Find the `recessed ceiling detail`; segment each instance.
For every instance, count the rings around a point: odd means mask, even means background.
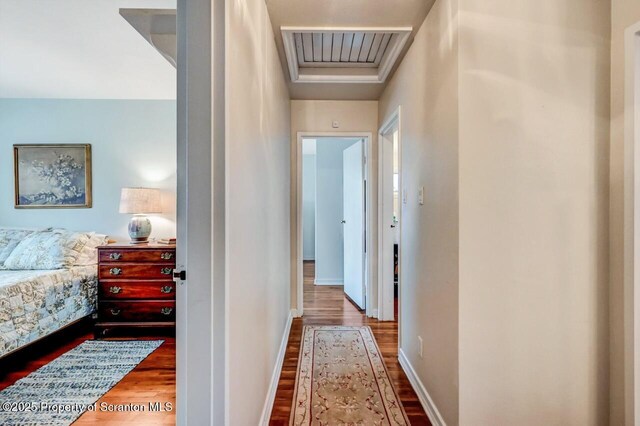
[[[412,31],[412,27],[394,28],[326,28],[282,27],[281,29],[291,80],[300,83],[384,83],[404,47]]]

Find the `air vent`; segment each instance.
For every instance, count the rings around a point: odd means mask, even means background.
[[[321,28],[282,27],[281,30],[291,78],[292,82],[325,83],[381,83],[385,81],[403,49],[411,33],[412,28],[335,28],[331,29]]]

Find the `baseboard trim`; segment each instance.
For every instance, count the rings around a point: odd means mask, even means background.
[[[316,285],[325,285],[342,286],[343,284],[343,280],[341,279],[317,279],[317,277],[314,281],[315,286]]]
[[[272,375],[271,381],[261,416],[260,425],[265,426],[269,424],[271,414],[275,400],[279,380],[281,373],[284,360],[290,332],[295,310],[291,310],[288,317],[278,354]]]
[[[408,378],[421,403],[431,422],[435,426],[446,426],[446,424],[435,404],[421,381],[417,375],[414,369],[403,350],[399,349],[398,359],[401,366]]]

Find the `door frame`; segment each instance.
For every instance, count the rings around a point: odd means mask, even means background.
[[[227,423],[227,347],[225,340],[227,334],[225,285],[225,102],[225,0],[177,0],[177,11],[177,247],[176,258],[177,268],[186,270],[186,280],[178,280],[176,295],[176,424],[223,425]]]
[[[365,160],[366,198],[366,211],[365,219],[366,227],[366,246],[365,265],[366,307],[365,312],[368,317],[372,317],[375,313],[371,303],[372,297],[372,285],[373,259],[371,247],[372,235],[372,193],[373,189],[372,177],[373,173],[372,160],[372,132],[304,132],[297,132],[296,153],[297,170],[296,177],[296,189],[297,199],[296,206],[297,230],[296,253],[296,308],[295,317],[302,317],[304,312],[303,242],[303,204],[302,195],[303,187],[302,183],[303,179],[302,160],[303,160],[302,145],[303,139],[324,138],[363,138],[365,142]]]
[[[625,326],[624,334],[625,408],[626,424],[637,424],[640,417],[640,228],[635,219],[640,213],[640,110],[636,107],[640,102],[640,32],[640,21],[626,30],[625,37],[625,100],[624,135],[625,141],[624,170],[624,322]]]
[[[402,288],[401,283],[401,269],[400,264],[402,253],[401,247],[402,237],[402,206],[403,202],[402,171],[402,154],[401,113],[401,106],[398,106],[383,123],[378,132],[378,259],[378,318],[383,321],[390,321],[394,320],[393,309],[393,283],[385,283],[383,277],[384,268],[383,261],[384,237],[385,233],[383,215],[384,186],[382,180],[384,176],[384,144],[389,142],[386,136],[392,128],[397,127],[398,131],[399,178],[398,184],[400,192],[399,209],[400,219],[398,225],[398,231],[400,236],[398,264],[399,264],[398,279],[398,313],[400,313],[401,295]],[[391,297],[391,314],[389,314],[389,297]],[[398,315],[398,327],[400,327],[400,315]],[[399,339],[402,334],[398,333]]]

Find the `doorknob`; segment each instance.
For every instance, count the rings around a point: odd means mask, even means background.
[[[341,223],[344,224],[346,223],[346,220],[342,220]]]
[[[390,225],[391,228],[396,228],[396,225]]]

